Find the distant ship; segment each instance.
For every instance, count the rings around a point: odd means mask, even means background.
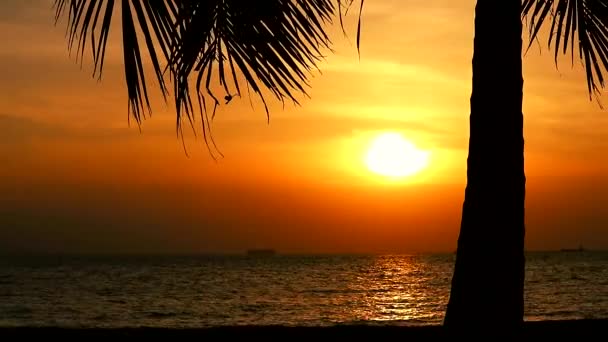
[[[250,256],[272,256],[276,255],[276,251],[272,249],[252,249],[247,251],[247,255]]]
[[[562,252],[581,252],[585,251],[585,250],[581,244],[579,247],[579,248],[574,249],[570,249],[566,248],[559,250]]]

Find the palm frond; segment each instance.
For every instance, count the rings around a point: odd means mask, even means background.
[[[68,21],[68,48],[72,51],[75,47],[77,57],[82,62],[87,45],[90,45],[94,66],[93,75],[101,79],[102,75],[107,44],[113,16],[116,7],[121,7],[124,65],[125,79],[128,93],[129,111],[139,125],[144,115],[146,110],[151,111],[144,70],[144,63],[137,32],[141,32],[162,94],[165,98],[168,93],[164,77],[164,69],[161,65],[161,54],[166,64],[171,55],[171,49],[176,43],[178,37],[175,22],[178,0],[119,0],[120,4],[114,0],[55,0],[55,16],[56,22],[67,13]]]
[[[241,96],[242,86],[238,76],[242,76],[245,82],[261,100],[268,116],[269,112],[264,91],[268,91],[280,101],[290,100],[297,104],[296,92],[306,95],[307,77],[323,57],[320,50],[329,48],[330,41],[323,25],[331,22],[335,10],[333,0],[276,0],[270,1],[217,0],[213,1],[191,1],[180,9],[180,19],[181,39],[171,60],[179,80],[176,91],[176,108],[178,116],[183,112],[190,116],[188,81],[191,75],[195,76],[197,90],[202,106],[206,108],[206,96],[213,106],[213,116],[222,96],[228,102],[235,96]],[[219,96],[213,89],[214,85],[219,85],[223,94]]]
[[[554,56],[556,65],[560,54],[565,54],[569,52],[573,63],[575,59],[575,50],[578,50],[578,57],[585,68],[588,91],[591,98],[594,94],[599,101],[600,90],[605,88],[605,73],[608,69],[608,0],[524,0],[522,6],[522,15],[529,25],[530,35],[530,45],[536,39],[543,26],[546,22],[552,22],[549,31],[548,44],[549,48],[554,48]]]
[[[286,100],[299,104],[297,94],[308,96],[309,77],[323,58],[322,50],[331,50],[327,28],[338,15],[343,29],[342,18],[354,2],[360,1],[359,24],[357,28],[357,50],[360,44],[362,0],[141,0],[121,0],[125,76],[128,92],[130,112],[139,125],[146,107],[151,112],[138,33],[142,33],[163,96],[168,95],[160,56],[164,57],[172,80],[175,102],[177,134],[182,136],[182,122],[185,118],[194,129],[194,112],[200,112],[204,140],[210,148],[209,141],[217,150],[210,131],[210,125],[222,97],[227,105],[235,96],[240,97],[243,88],[252,89],[262,102],[269,120],[269,111],[266,97],[268,93],[284,104]],[[56,20],[68,13],[68,41],[70,50],[75,46],[81,61],[88,43],[91,47],[95,68],[94,75],[101,76],[114,7],[118,5],[113,0],[55,0]],[[211,118],[207,114],[208,100],[213,107]],[[198,107],[192,99],[191,91],[195,91]]]

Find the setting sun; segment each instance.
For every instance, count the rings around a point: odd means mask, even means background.
[[[372,172],[383,176],[399,178],[413,175],[424,169],[428,164],[428,152],[417,149],[416,146],[404,138],[401,134],[395,133],[384,133],[373,139],[365,157],[365,163],[368,169]]]

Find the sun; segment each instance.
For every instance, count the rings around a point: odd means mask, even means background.
[[[374,173],[391,178],[401,178],[411,176],[425,169],[428,165],[429,152],[420,150],[416,146],[407,140],[399,133],[383,133],[373,139],[365,156],[364,162],[369,170]]]

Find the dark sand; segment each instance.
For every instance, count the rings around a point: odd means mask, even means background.
[[[81,340],[101,338],[105,341],[116,338],[130,340],[186,340],[190,341],[199,340],[230,340],[234,339],[238,341],[251,340],[328,340],[390,340],[413,341],[446,340],[450,339],[441,326],[404,327],[392,326],[346,325],[340,325],[331,327],[299,327],[265,326],[222,327],[194,329],[134,328],[114,329],[92,329],[35,327],[5,328],[0,328],[0,341],[23,341],[32,338],[46,340]],[[535,341],[556,340],[575,340],[608,341],[608,320],[569,320],[559,321],[525,322],[523,333],[517,340]],[[492,340],[503,340],[507,339],[508,334],[494,331]]]

